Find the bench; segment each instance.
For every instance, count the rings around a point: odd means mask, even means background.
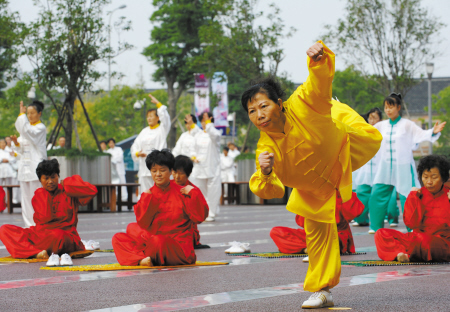
[[[92,184],[97,187],[98,193],[95,199],[89,202],[87,206],[89,211],[94,211],[94,200],[97,200],[97,212],[102,212],[104,207],[108,207],[111,212],[122,211],[122,206],[127,206],[128,210],[131,210],[133,206],[137,202],[133,202],[133,188],[137,187],[141,184],[133,183],[126,183],[122,184]],[[22,207],[20,203],[14,204],[12,201],[12,192],[13,188],[19,188],[21,185],[6,185],[2,187],[6,189],[7,197],[7,203],[8,213],[13,213],[13,209]],[[127,187],[128,197],[126,201],[122,201],[122,186]]]
[[[228,204],[232,204],[234,201],[238,205],[240,204],[240,200],[241,196],[240,187],[242,185],[249,185],[249,182],[245,181],[243,182],[222,182],[221,189],[222,187],[222,193],[220,201],[220,205],[224,205],[225,200]],[[251,191],[249,190],[247,193],[247,202],[250,202]],[[260,198],[260,200],[259,204],[264,204],[264,200]],[[227,192],[225,192],[225,185],[227,185]]]

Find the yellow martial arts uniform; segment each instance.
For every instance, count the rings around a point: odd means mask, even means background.
[[[352,197],[352,172],[371,160],[379,149],[382,138],[381,134],[349,106],[331,99],[335,64],[335,54],[320,41],[324,46],[324,55],[320,61],[314,62],[308,56],[307,61],[309,76],[305,83],[298,88],[283,105],[285,109],[286,121],[283,133],[261,132],[256,152],[257,172],[250,178],[250,187],[253,193],[264,199],[283,198],[285,186],[292,187],[293,191],[288,202],[287,210],[305,217],[305,227],[309,260],[309,268],[304,284],[304,290],[314,292],[328,286],[332,288],[339,283],[340,269],[339,243],[335,218],[336,191],[339,191],[344,203]],[[262,174],[258,160],[259,154],[266,151],[274,154],[274,165],[271,174],[267,175]]]

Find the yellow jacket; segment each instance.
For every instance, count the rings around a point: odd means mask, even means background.
[[[283,105],[285,109],[286,121],[283,133],[269,133],[261,132],[256,153],[257,172],[250,178],[250,189],[259,197],[266,199],[283,197],[285,186],[293,188],[287,207],[289,211],[319,222],[334,223],[335,217],[336,189],[340,192],[344,203],[352,197],[352,171],[357,170],[373,157],[378,150],[382,139],[381,134],[346,104],[331,100],[335,61],[335,54],[324,45],[324,55],[319,62],[314,62],[308,57],[309,76],[304,84],[300,86]],[[258,160],[259,154],[265,151],[275,154],[272,173],[267,176],[261,173]]]

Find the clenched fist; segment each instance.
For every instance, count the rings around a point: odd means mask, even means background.
[[[263,152],[259,155],[258,159],[260,166],[261,171],[264,175],[268,175],[271,173],[273,165],[274,165],[274,154],[266,151],[264,152]]]
[[[323,51],[323,46],[321,43],[317,42],[306,51],[306,54],[315,62],[320,61],[322,58],[324,52]]]

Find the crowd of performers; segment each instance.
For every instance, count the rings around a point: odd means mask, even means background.
[[[303,287],[313,294],[302,304],[303,309],[334,306],[330,290],[339,283],[341,268],[340,255],[356,253],[350,225],[371,227],[369,233],[374,234],[378,255],[382,260],[415,261],[450,261],[450,189],[444,184],[449,178],[450,163],[445,157],[432,155],[421,158],[416,172],[412,151],[423,141],[436,142],[446,123],[436,123],[432,129],[424,130],[401,116],[402,99],[400,94],[392,93],[382,102],[388,119],[383,121],[381,110],[374,108],[364,118],[348,106],[331,98],[336,55],[320,40],[307,50],[308,79],[287,99],[281,86],[274,78],[266,78],[248,88],[242,95],[241,104],[260,134],[256,152],[256,170],[249,182],[250,190],[263,199],[284,197],[285,187],[293,188],[286,209],[295,214],[295,221],[301,228],[274,227],[269,233],[281,253],[307,253],[309,264]],[[136,221],[128,225],[125,233],[116,233],[111,240],[119,264],[151,266],[195,264],[196,258],[195,249],[210,247],[201,243],[197,225],[205,221],[214,221],[218,214],[222,182],[235,182],[237,174],[234,159],[240,154],[233,142],[220,151],[220,132],[214,127],[212,114],[205,112],[199,116],[201,128],[197,125],[197,117],[190,114],[185,116],[186,131],[181,136],[172,151],[168,151],[166,141],[171,123],[167,108],[149,94],[157,108],[147,111],[148,126],[141,131],[131,148],[132,158],[139,163],[140,195],[134,209]],[[27,107],[20,103],[20,114],[15,124],[20,137],[11,136],[11,142],[0,140],[0,179],[11,185],[17,167],[25,229],[10,224],[0,227],[0,239],[13,258],[54,258],[56,263],[71,265],[69,253],[86,249],[77,232],[79,206],[86,205],[97,193],[96,187],[75,175],[59,182],[59,165],[56,159],[47,160],[46,129],[40,120],[44,104],[36,100]],[[110,153],[115,183],[125,183],[123,152],[112,138],[102,144],[105,152]],[[397,192],[400,198],[404,222],[408,229],[407,233],[383,228],[386,218],[392,227],[398,224]],[[6,195],[0,188],[0,201]]]

